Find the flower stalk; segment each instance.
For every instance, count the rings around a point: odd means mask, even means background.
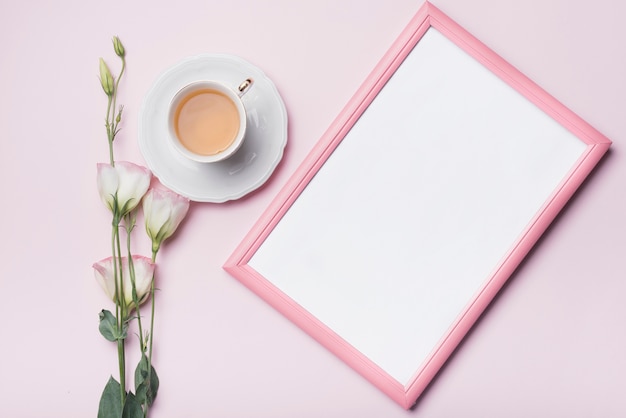
[[[97,164],[97,187],[101,199],[111,214],[111,256],[93,264],[96,280],[115,305],[115,316],[107,310],[102,310],[99,315],[100,320],[99,329],[104,338],[115,343],[117,347],[119,382],[111,376],[105,387],[100,400],[98,418],[118,418],[122,416],[132,418],[146,418],[157,394],[159,382],[152,363],[155,314],[155,266],[157,254],[163,241],[172,236],[189,209],[189,200],[167,190],[149,189],[153,175],[148,169],[126,161],[116,161],[113,146],[122,118],[123,106],[117,107],[117,95],[121,79],[126,67],[126,50],[118,37],[113,37],[113,50],[122,63],[119,75],[115,78],[104,60],[99,60],[100,83],[107,97],[105,124],[108,144],[109,162]],[[126,341],[129,327],[136,318],[141,359],[134,373],[134,393],[128,389],[126,371]],[[131,254],[131,239],[138,209],[143,209],[146,225],[146,231],[152,242],[152,258]],[[149,332],[145,332],[141,305],[151,297]],[[125,248],[123,253],[121,233],[122,229],[126,233]]]
[[[116,303],[117,319],[118,335],[124,335],[124,324],[126,320],[126,314],[124,311],[124,291],[122,266],[120,254],[119,221],[114,215],[113,228],[113,236],[114,242],[113,259],[115,263],[114,275],[115,285],[117,289],[116,294],[117,299]],[[118,361],[118,365],[120,380],[120,390],[121,404],[124,405],[126,398],[126,379],[125,372],[126,368],[125,357],[125,338],[118,338],[117,343]]]
[[[119,125],[122,119],[123,106],[120,106],[116,114],[117,98],[117,93],[119,85],[126,68],[125,49],[119,38],[116,35],[113,40],[114,51],[121,60],[121,70],[116,80],[103,59],[100,57],[100,81],[103,89],[108,98],[107,109],[105,121],[109,148],[109,159],[111,166],[115,165],[115,161],[113,147],[113,143],[117,134],[120,130]]]

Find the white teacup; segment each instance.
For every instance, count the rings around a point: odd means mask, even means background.
[[[168,118],[169,136],[174,147],[185,157],[194,161],[206,163],[221,161],[233,155],[240,147],[244,140],[247,124],[246,111],[241,98],[253,84],[253,80],[249,78],[233,89],[221,82],[207,80],[190,83],[179,90],[173,98],[170,104]]]

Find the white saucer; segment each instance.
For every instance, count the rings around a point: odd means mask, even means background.
[[[139,136],[139,146],[148,166],[159,180],[170,189],[194,201],[219,203],[240,198],[264,184],[280,161],[287,141],[287,115],[284,103],[272,81],[259,69],[241,58],[231,55],[207,54],[187,58],[165,71],[157,80],[146,96],[141,107],[138,130]],[[219,80],[235,88],[248,77],[254,78],[254,85],[242,98],[247,111],[248,126],[244,143],[237,153],[226,160],[215,163],[199,163],[188,160],[178,153],[168,141],[167,113],[170,100],[181,87],[193,81],[205,79]]]

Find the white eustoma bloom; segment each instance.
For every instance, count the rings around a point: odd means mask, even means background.
[[[173,234],[186,215],[189,208],[189,199],[169,190],[161,190],[152,188],[148,191],[143,199],[143,209],[145,220],[145,224],[147,235],[151,238],[153,246],[153,251],[158,251],[162,242]]]
[[[148,189],[151,181],[151,172],[146,168],[130,162],[119,161],[114,166],[107,164],[101,163],[97,165],[97,184],[99,193],[102,200],[109,209],[115,214],[117,209],[119,217],[123,217],[137,206]]]
[[[155,264],[148,258],[140,255],[133,255],[132,260],[135,277],[135,285],[137,297],[139,304],[143,303],[149,296],[155,268]],[[109,298],[117,303],[115,276],[115,265],[113,257],[109,257],[93,264],[94,271],[96,279]],[[122,266],[121,267],[122,277],[121,286],[118,281],[118,292],[123,295],[123,302],[129,311],[135,308],[132,295],[132,285],[129,262],[127,257],[121,257]],[[118,263],[120,259],[117,259]]]

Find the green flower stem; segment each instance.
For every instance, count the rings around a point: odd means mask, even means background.
[[[127,314],[125,311],[125,301],[123,283],[123,266],[121,260],[121,249],[119,233],[119,223],[118,216],[114,216],[113,229],[113,254],[116,290],[116,312],[118,335],[123,335],[124,328]],[[120,389],[122,408],[126,398],[126,382],[125,373],[126,369],[125,362],[125,343],[124,338],[119,338],[117,342],[118,354],[118,362],[120,378]]]
[[[122,409],[126,399],[125,380],[125,339],[121,338],[117,340],[118,356],[118,362],[120,378],[120,389],[121,401]]]
[[[126,65],[125,58],[121,56],[122,65],[119,76],[118,77],[115,83],[115,85],[113,97],[113,104],[112,108],[115,112],[118,87],[121,79],[124,73]],[[118,119],[114,119],[113,132],[113,138],[117,133],[117,127],[119,123]]]
[[[151,313],[150,336],[149,342],[148,369],[149,374],[151,370],[151,364],[152,354],[154,326],[155,306],[155,281],[154,276],[151,285]],[[152,262],[155,264],[158,251],[158,249],[152,252]]]
[[[144,340],[142,323],[140,310],[139,307],[139,302],[136,290],[136,279],[131,250],[131,234],[135,224],[134,219],[132,219],[132,214],[128,214],[125,219],[126,220],[127,242],[126,242],[130,276],[132,289],[132,296],[136,311],[137,320],[141,353],[143,354],[146,348]]]
[[[111,135],[111,127],[110,118],[112,103],[112,97],[108,96],[107,112],[106,117],[106,122],[105,124],[107,132],[109,151],[110,162],[111,166],[115,166],[115,162],[113,148],[113,138]]]
[[[126,65],[125,58],[121,56],[122,66],[120,73],[115,82],[113,93],[108,99],[106,119],[106,127],[108,140],[110,163],[113,167],[115,163],[113,148],[113,144],[115,137],[119,131],[118,126],[121,120],[121,108],[117,115],[115,114],[118,87],[125,70]]]
[[[112,234],[111,241],[112,245],[113,265],[114,274],[115,294],[116,317],[118,329],[119,332],[119,328],[120,308],[121,303],[119,290],[118,287],[118,258],[116,254],[116,246],[115,248],[116,237],[119,233],[119,229],[116,225],[114,220],[112,228]]]
[[[152,354],[154,335],[155,308],[155,278],[153,274],[151,286],[151,318],[149,335],[148,346],[149,346],[147,359],[148,361],[147,373],[148,371],[147,381],[151,383],[152,359]],[[154,248],[153,246],[151,261],[155,263],[159,248]],[[149,404],[146,400],[144,411],[145,413],[144,417],[148,418]]]

